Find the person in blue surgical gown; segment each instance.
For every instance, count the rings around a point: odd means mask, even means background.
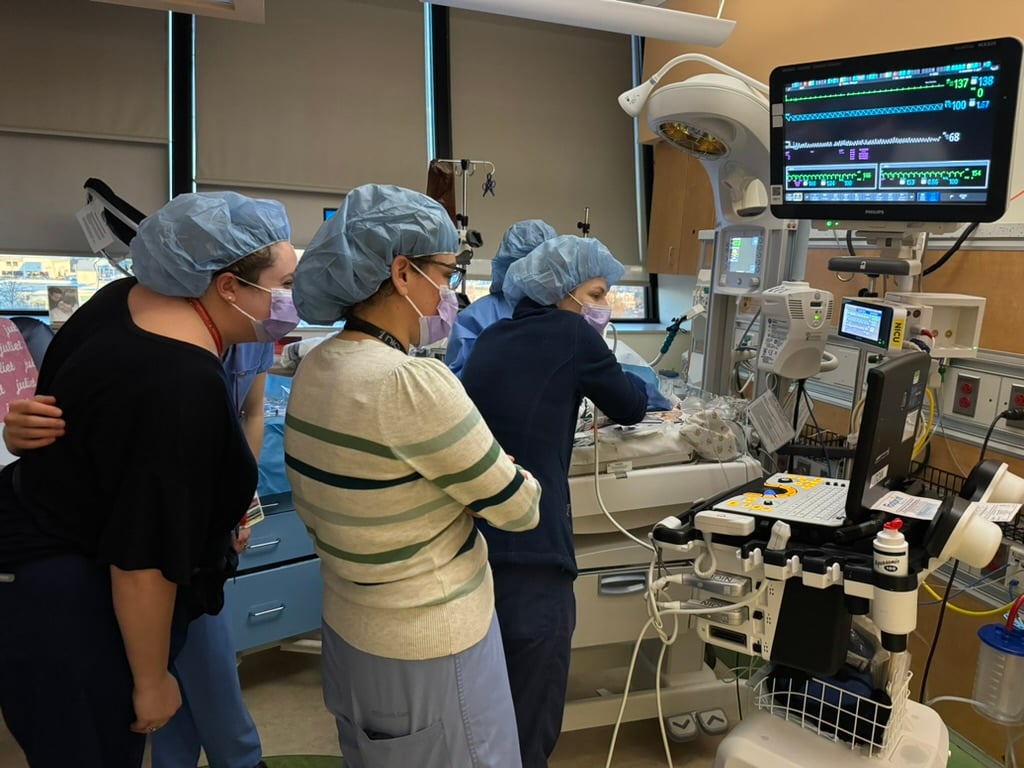
[[[530,219],[515,223],[506,230],[492,263],[492,275],[489,295],[476,300],[458,314],[447,344],[446,363],[453,373],[459,376],[472,350],[478,336],[488,327],[499,320],[512,316],[512,307],[502,290],[505,275],[510,265],[525,256],[543,241],[556,236],[555,229],[541,219]]]

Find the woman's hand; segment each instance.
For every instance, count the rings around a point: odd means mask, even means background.
[[[251,536],[251,528],[243,528],[245,527],[239,529],[237,533],[232,532],[232,546],[237,554],[242,554],[247,547]]]
[[[10,410],[4,418],[3,438],[8,450],[15,455],[21,455],[25,452],[50,445],[65,434],[65,422],[62,417],[62,410],[55,405],[56,400],[53,396],[37,395],[30,400],[17,400],[11,403]]]
[[[169,671],[164,671],[163,675],[150,682],[136,681],[133,693],[133,704],[136,717],[130,728],[134,733],[151,734],[166,724],[181,706],[182,701],[178,682]]]

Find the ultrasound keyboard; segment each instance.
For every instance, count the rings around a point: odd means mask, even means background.
[[[720,501],[712,507],[717,510],[795,522],[803,524],[836,527],[842,525],[845,519],[845,505],[850,481],[782,473],[776,473],[766,479],[760,492],[749,492]]]

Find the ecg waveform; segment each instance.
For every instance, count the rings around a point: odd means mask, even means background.
[[[926,113],[942,111],[946,106],[942,103],[931,103],[868,108],[864,109],[836,110],[795,114],[786,112],[785,119],[789,122],[806,122],[824,120],[890,116],[893,115]]]
[[[831,168],[824,168],[804,171],[787,169],[786,180],[786,189],[876,189],[876,169],[874,165],[861,167]]]
[[[845,148],[854,147],[936,143],[943,141],[944,135],[911,137],[902,137],[896,136],[885,138],[841,139],[808,142],[789,140],[785,141],[785,148],[789,150],[818,149]]]
[[[882,88],[842,93],[829,93],[817,95],[799,96],[785,96],[784,101],[788,103],[835,98],[846,98],[882,94],[920,91],[934,89],[942,89],[948,86],[944,83],[932,83],[924,85],[890,88]]]
[[[879,168],[879,186],[884,189],[913,187],[936,188],[971,188],[986,187],[988,182],[988,163],[981,162],[942,166],[930,165],[890,165],[882,164]]]

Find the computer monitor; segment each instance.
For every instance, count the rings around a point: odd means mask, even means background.
[[[908,478],[919,416],[929,377],[930,357],[922,352],[908,352],[891,357],[868,371],[863,411],[846,503],[846,517],[851,522],[860,522],[870,516],[871,507],[887,493]]]
[[[770,201],[772,214],[781,219],[841,220],[864,222],[991,222],[1005,213],[1011,172],[1012,147],[1022,54],[1021,42],[1013,37],[778,67],[770,75]]]

